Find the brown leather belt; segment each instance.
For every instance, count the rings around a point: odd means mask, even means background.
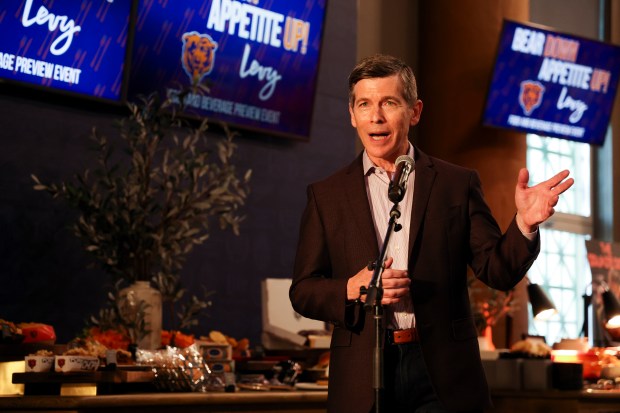
[[[411,329],[397,330],[387,329],[387,339],[390,344],[404,344],[414,342],[419,342],[419,336],[417,332],[416,328],[409,328]]]

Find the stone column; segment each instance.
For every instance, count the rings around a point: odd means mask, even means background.
[[[424,103],[420,125],[414,133],[413,140],[421,149],[429,154],[463,166],[475,169],[480,173],[486,198],[501,228],[505,230],[515,213],[514,190],[519,169],[526,166],[526,134],[482,126],[482,117],[487,92],[491,79],[503,18],[527,22],[529,15],[529,0],[435,0],[419,2],[419,33],[418,76],[420,97]],[[527,332],[528,303],[524,282],[516,290],[520,311],[512,320],[511,335],[508,341],[513,342],[520,338],[521,333]],[[505,347],[507,335],[505,322],[494,327],[493,341],[498,348]]]

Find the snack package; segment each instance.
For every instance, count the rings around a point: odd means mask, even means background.
[[[22,323],[18,325],[24,336],[22,343],[37,343],[54,344],[56,340],[56,336],[54,328],[50,325],[39,323]]]

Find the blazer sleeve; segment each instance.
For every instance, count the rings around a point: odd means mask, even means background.
[[[516,215],[514,216],[505,233],[501,234],[496,222],[492,216],[489,208],[484,199],[478,174],[473,171],[471,177],[469,210],[470,216],[470,244],[472,253],[470,265],[476,277],[491,287],[500,290],[506,291],[514,287],[525,275],[535,260],[540,250],[540,239],[538,233],[534,240],[527,239],[521,232],[516,223]]]
[[[306,317],[332,323],[338,326],[346,326],[355,322],[350,319],[354,316],[352,303],[347,301],[347,278],[333,278],[331,259],[328,246],[328,236],[321,217],[320,210],[312,185],[307,188],[307,203],[301,221],[299,240],[294,266],[293,279],[289,294],[293,308],[299,313]]]

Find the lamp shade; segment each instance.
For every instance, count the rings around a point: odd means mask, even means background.
[[[552,302],[541,287],[538,284],[530,283],[527,286],[527,290],[534,318],[538,320],[546,320],[557,313],[557,310]]]
[[[620,327],[620,303],[615,295],[611,290],[607,289],[601,294],[605,314],[606,324],[605,326],[608,328],[615,328]]]

